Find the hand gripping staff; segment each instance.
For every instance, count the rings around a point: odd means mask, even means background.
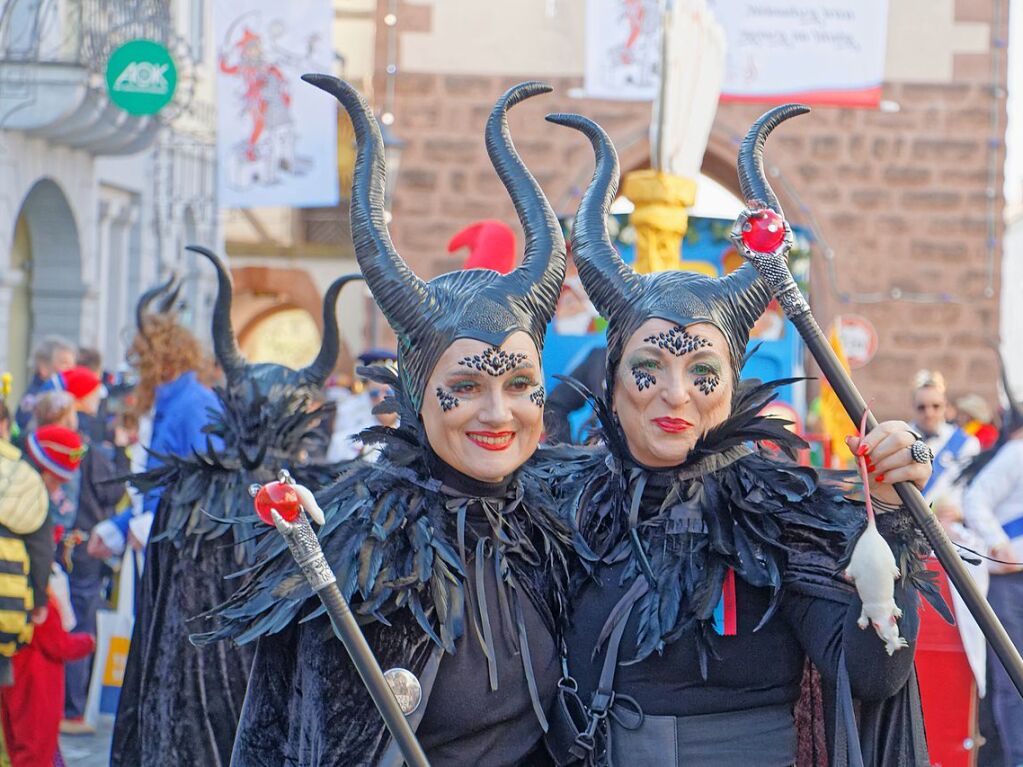
[[[754,266],[802,338],[854,423],[860,423],[867,409],[865,401],[841,365],[789,271],[786,259],[793,243],[793,236],[779,203],[764,174],[763,150],[768,134],[783,121],[809,111],[808,107],[797,103],[774,107],[753,124],[742,143],[738,158],[738,173],[746,208],[736,221],[730,236],[739,253]],[[929,542],[935,554],[988,640],[1019,692],[1023,696],[1023,660],[988,603],[980,593],[955,550],[918,489],[908,481],[894,485],[898,495]],[[865,423],[868,429],[878,425],[873,415],[867,414]]]
[[[278,481],[261,486],[256,483],[249,488],[259,517],[268,524],[273,524],[286,540],[290,551],[306,579],[325,607],[337,635],[341,640],[392,736],[398,745],[408,767],[429,767],[429,763],[355,617],[337,585],[335,576],[327,562],[305,512],[323,525],[323,515],[311,493],[305,487],[295,484],[287,470],[281,470]]]

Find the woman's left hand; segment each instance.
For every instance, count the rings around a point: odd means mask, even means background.
[[[884,503],[901,506],[901,501],[893,486],[896,482],[911,482],[922,490],[932,474],[932,464],[915,462],[910,449],[917,438],[905,421],[885,421],[870,430],[862,440],[855,436],[847,438],[847,444],[856,456],[861,453],[866,457],[869,480],[869,492],[871,496]]]

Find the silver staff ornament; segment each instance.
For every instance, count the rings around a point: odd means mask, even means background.
[[[285,539],[292,555],[310,585],[322,602],[338,636],[344,645],[392,736],[398,745],[407,764],[411,767],[428,767],[428,761],[406,717],[417,709],[423,696],[419,681],[411,672],[404,669],[393,669],[383,672],[337,584],[335,575],[327,562],[308,517],[321,526],[324,522],[324,516],[311,491],[295,482],[286,470],[280,470],[277,481],[262,485],[254,484],[249,487],[257,514],[262,521],[275,527]]]

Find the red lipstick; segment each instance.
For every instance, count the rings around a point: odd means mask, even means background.
[[[692,427],[692,424],[683,419],[667,417],[651,419],[657,425],[664,431],[670,433],[680,433]]]
[[[466,435],[468,439],[481,448],[492,451],[501,451],[507,449],[511,444],[515,436],[515,432],[511,431],[495,432],[467,432]]]

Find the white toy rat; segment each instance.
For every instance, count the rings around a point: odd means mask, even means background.
[[[901,636],[897,620],[902,617],[902,611],[894,601],[894,583],[901,575],[891,548],[877,530],[874,512],[869,492],[868,479],[865,457],[860,456],[858,461],[866,495],[867,525],[857,541],[845,573],[846,577],[854,583],[862,603],[862,611],[857,623],[862,630],[870,624],[885,643],[888,655],[908,646],[908,641]],[[860,430],[861,439],[865,433],[866,412]]]

